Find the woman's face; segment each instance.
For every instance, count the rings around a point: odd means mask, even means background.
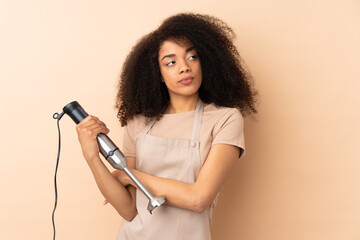
[[[159,60],[160,69],[163,80],[167,87],[169,92],[170,98],[177,96],[191,97],[196,95],[198,95],[198,90],[202,82],[202,73],[200,61],[198,57],[197,53],[193,46],[190,42],[181,42],[181,43],[169,40],[164,41],[160,48],[159,53]]]

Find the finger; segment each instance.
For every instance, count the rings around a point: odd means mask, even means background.
[[[94,129],[98,127],[101,127],[107,129],[106,124],[98,120],[94,119],[88,119],[87,122],[83,123],[80,124],[80,122],[76,127],[77,131],[85,131],[89,129]]]
[[[105,125],[100,123],[96,123],[96,124],[91,125],[85,128],[91,130],[96,130],[105,131],[107,131],[105,132],[110,131]]]
[[[103,205],[105,205],[109,203],[106,199],[105,199],[103,203]]]
[[[78,127],[80,128],[93,129],[97,127],[100,127],[107,128],[105,124],[102,122],[91,122],[93,121],[89,122],[87,125],[81,126]]]
[[[90,115],[88,116],[79,123],[78,126],[86,126],[92,123],[92,124],[98,122],[104,123],[100,121],[98,117]]]
[[[78,125],[83,125],[84,123],[88,123],[87,122],[92,120],[93,118],[94,120],[94,117],[90,115],[89,115],[83,119]]]
[[[107,128],[102,126],[92,126],[85,129],[87,130],[83,131],[85,132],[90,136],[96,136],[100,133],[107,134],[111,131]]]
[[[78,127],[77,130],[78,136],[80,139],[82,135],[83,136],[89,137],[92,139],[96,138],[97,137],[99,133],[107,134],[111,131],[109,129],[103,126],[98,124],[96,124],[86,127]]]

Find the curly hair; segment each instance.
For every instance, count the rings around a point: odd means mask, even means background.
[[[117,115],[122,126],[125,126],[129,120],[137,114],[143,114],[147,119],[155,118],[159,119],[169,102],[169,94],[165,84],[161,83],[161,78],[160,67],[158,61],[158,56],[161,45],[164,41],[172,39],[191,42],[196,50],[201,63],[203,79],[199,90],[199,97],[205,103],[213,103],[218,106],[238,108],[243,115],[256,112],[255,106],[257,93],[253,88],[250,74],[246,72],[241,63],[241,58],[233,42],[236,35],[232,29],[223,21],[213,16],[188,13],[182,13],[170,17],[164,20],[158,29],[142,37],[132,49],[124,62],[118,86],[115,108],[119,110]]]

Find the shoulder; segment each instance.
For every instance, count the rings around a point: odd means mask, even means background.
[[[146,122],[146,118],[141,115],[137,115],[132,118],[132,119],[128,120],[127,125],[125,125],[123,135],[123,152],[125,156],[130,157],[135,157],[136,155],[136,148],[135,148],[137,136],[139,133],[144,127]]]
[[[209,115],[206,121],[212,125],[212,145],[219,144],[227,144],[239,147],[241,150],[239,158],[244,154],[245,150],[244,131],[243,133],[244,126],[244,122],[243,117],[240,111],[236,108],[220,107],[210,104],[203,110],[207,114],[203,116]]]
[[[237,113],[237,112],[241,115],[240,111],[236,108],[227,107],[219,106],[215,105],[214,103],[210,103],[204,107],[204,112],[209,113],[213,113],[218,114],[228,112],[233,113]]]
[[[213,122],[214,122],[215,126],[213,127],[221,127],[221,125],[229,121],[233,121],[238,123],[240,125],[244,124],[243,123],[243,117],[239,109],[235,108],[224,107],[220,106],[217,106],[213,103],[206,106],[205,105],[204,112],[204,117],[207,118]]]
[[[142,129],[146,124],[146,119],[144,115],[138,114],[139,115],[135,115],[134,117],[127,121],[127,125],[124,127],[126,128],[134,130],[138,129]]]
[[[212,129],[212,136],[214,141],[217,142],[220,138],[222,142],[225,139],[233,139],[242,138],[243,134],[243,130],[244,122],[243,117],[240,111],[236,108],[222,107],[216,106],[213,104],[209,104],[211,105],[206,106],[204,110],[204,121],[208,125],[206,126]]]
[[[135,142],[137,136],[141,130],[145,127],[147,122],[147,118],[145,116],[138,114],[140,115],[136,115],[131,119],[127,121],[127,124],[124,128],[124,133],[130,137]]]

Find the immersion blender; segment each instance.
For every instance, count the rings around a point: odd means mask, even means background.
[[[127,167],[125,156],[123,154],[119,149],[111,140],[106,134],[100,133],[97,137],[99,148],[101,153],[108,162],[116,169],[123,170],[130,178],[136,185],[146,196],[150,200],[147,208],[150,213],[157,207],[165,203],[165,198],[161,196],[157,197],[152,196],[150,193],[143,185],[139,180]],[[70,116],[73,121],[77,124],[81,122],[85,118],[88,116],[88,115],[76,100],[64,106],[63,112]]]

